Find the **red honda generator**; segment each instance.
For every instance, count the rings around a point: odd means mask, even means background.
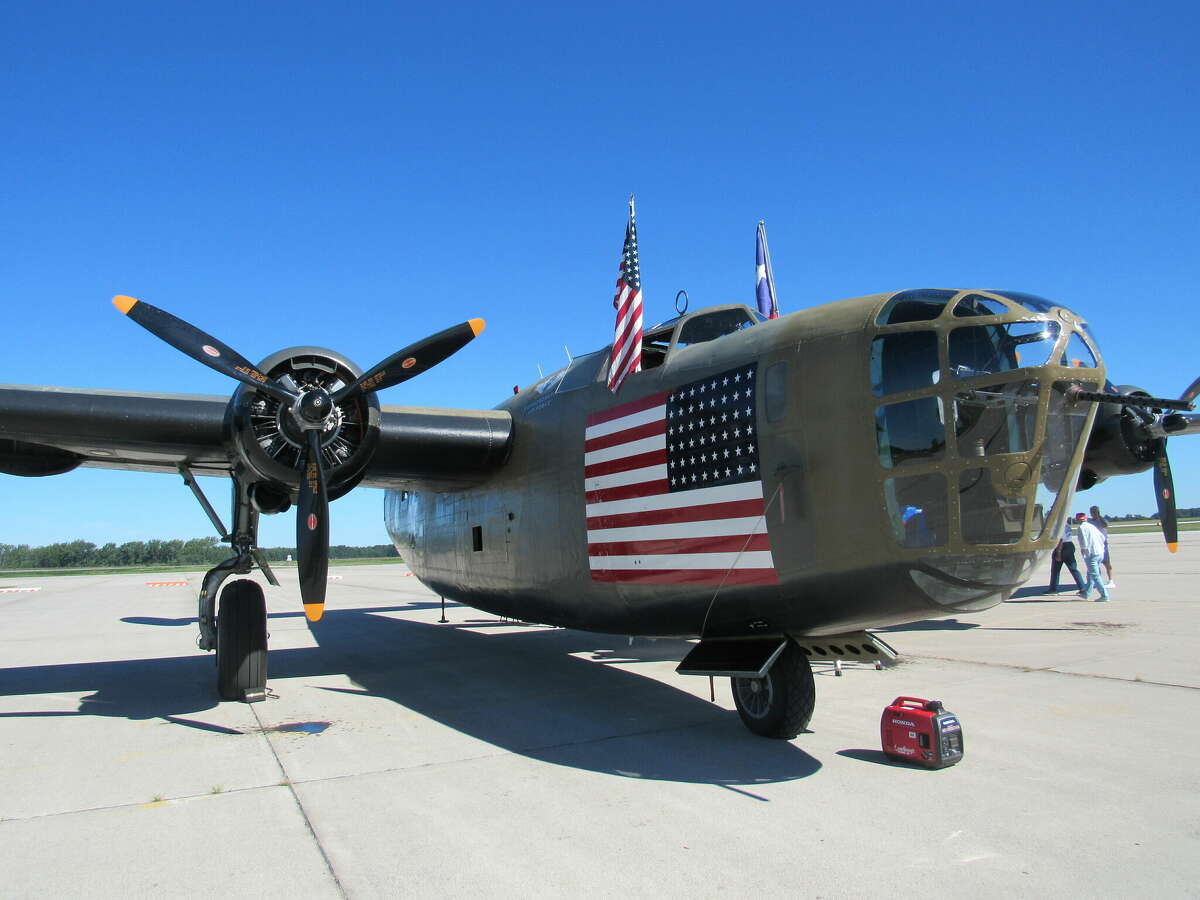
[[[893,759],[909,761],[933,769],[942,768],[957,764],[963,757],[963,740],[961,726],[957,717],[945,709],[940,701],[901,696],[896,698],[883,712],[881,720],[882,749],[887,756]]]

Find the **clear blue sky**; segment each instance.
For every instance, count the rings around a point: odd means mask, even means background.
[[[1198,7],[1185,3],[546,4],[114,3],[7,4],[2,12],[0,283],[6,322],[0,382],[226,394],[233,386],[122,318],[108,299],[125,292],[165,307],[258,360],[280,347],[309,343],[338,348],[366,367],[419,336],[475,315],[488,319],[485,335],[442,367],[382,395],[383,403],[489,407],[565,359],[611,340],[612,290],[629,192],[636,192],[648,319],[668,318],[676,290],[687,288],[694,304],[753,300],[753,227],[766,219],[783,310],[908,286],[1009,287],[1054,298],[1090,318],[1114,380],[1175,397],[1200,371],[1195,342],[1199,244]],[[37,544],[80,537],[97,542],[209,534],[207,521],[177,477],[83,470],[52,479],[0,478],[0,542]],[[334,543],[383,543],[382,492],[361,489],[332,506]],[[1154,510],[1149,472],[1080,495],[1114,514]],[[1200,437],[1170,442],[1180,505],[1200,506]],[[265,520],[263,544],[292,544],[291,515]],[[226,482],[206,478],[204,485],[227,518]]]

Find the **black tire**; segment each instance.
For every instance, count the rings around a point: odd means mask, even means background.
[[[808,659],[795,643],[789,640],[783,652],[762,679],[730,678],[735,704],[742,721],[750,731],[760,736],[777,739],[790,740],[805,730],[812,716],[815,705],[815,682]]]
[[[221,592],[217,620],[217,682],[218,692],[222,700],[243,700],[247,689],[265,689],[267,674],[267,627],[265,603],[262,588],[255,582],[244,579],[230,582]]]

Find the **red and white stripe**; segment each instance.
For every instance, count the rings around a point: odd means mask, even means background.
[[[641,353],[643,330],[643,293],[640,289],[634,290],[620,277],[617,283],[617,291],[614,301],[617,313],[608,383],[609,389],[614,392],[618,391],[623,380],[630,374],[641,371]]]
[[[584,477],[589,565],[593,581],[653,584],[778,584],[766,523],[761,480],[670,492],[665,428],[667,393],[661,393],[588,417],[585,433]]]

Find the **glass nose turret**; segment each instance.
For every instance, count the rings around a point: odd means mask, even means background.
[[[884,302],[872,325],[870,371],[881,515],[886,515],[899,552],[937,549],[947,555],[978,556],[980,547],[1028,552],[1043,548],[1048,527],[1070,502],[1092,411],[1089,404],[1072,405],[1066,388],[1079,383],[1094,389],[1105,381],[1099,355],[1082,321],[1068,309],[1040,298],[1007,292],[926,290],[897,293]]]

